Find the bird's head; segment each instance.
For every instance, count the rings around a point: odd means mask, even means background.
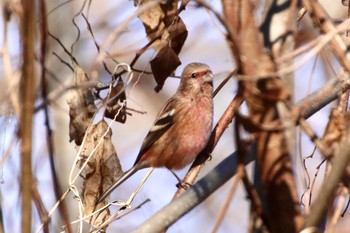
[[[179,89],[181,92],[185,94],[190,92],[194,94],[195,94],[201,91],[206,90],[212,92],[213,74],[209,66],[203,63],[190,63],[185,67],[181,76],[181,81]]]

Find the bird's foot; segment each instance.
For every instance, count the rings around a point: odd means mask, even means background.
[[[212,156],[213,155],[209,154],[207,160],[207,161],[211,161],[212,160]]]
[[[187,182],[180,181],[177,185],[176,183],[176,187],[179,188],[181,187],[182,188],[185,190],[186,190],[191,187],[191,184]]]

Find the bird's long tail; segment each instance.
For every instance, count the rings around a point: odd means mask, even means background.
[[[141,164],[137,164],[123,174],[122,176],[118,178],[118,180],[107,189],[101,196],[97,201],[96,204],[98,204],[104,200],[107,196],[109,196],[111,192],[112,192],[130,177],[139,170],[146,167]]]

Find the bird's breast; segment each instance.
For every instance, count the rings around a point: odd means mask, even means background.
[[[176,109],[176,114],[174,117],[174,123],[164,135],[157,140],[147,153],[149,154],[148,158],[152,167],[166,167],[170,169],[180,169],[191,163],[196,157],[205,147],[211,134],[213,122],[213,103],[211,98],[203,98],[199,99],[194,99],[181,104],[179,109]]]

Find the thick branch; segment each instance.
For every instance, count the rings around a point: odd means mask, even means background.
[[[167,228],[193,208],[198,205],[235,174],[238,162],[238,158],[236,152],[225,159],[210,172],[184,193],[172,202],[163,208],[140,226],[133,233],[154,232],[160,232]],[[245,162],[247,164],[254,159],[253,153],[249,153]]]
[[[21,180],[22,202],[22,233],[31,233],[32,196],[31,188],[32,182],[31,160],[32,142],[32,126],[34,107],[34,85],[35,81],[34,76],[34,60],[35,24],[35,20],[36,10],[35,1],[27,0],[23,2],[23,15],[21,28],[23,45],[23,58],[22,75],[20,83],[21,97],[21,111],[19,125],[19,137],[21,140],[20,153],[21,151]]]
[[[265,209],[268,226],[270,232],[296,232],[301,229],[303,222],[300,209],[298,205],[298,197],[292,167],[291,157],[288,149],[287,140],[283,130],[277,130],[273,132],[262,130],[255,132],[256,138],[257,163],[261,172],[261,178],[263,185],[263,193],[266,198],[267,208]],[[264,40],[268,43],[263,44],[260,38],[260,32],[256,26],[252,5],[250,1],[239,0],[235,1],[222,1],[223,5],[224,13],[232,41],[229,41],[234,56],[239,69],[239,74],[263,77],[275,72],[278,67],[268,51],[270,48],[269,44],[269,39]],[[253,122],[258,122],[262,126],[281,119],[276,105],[280,102],[289,102],[290,98],[290,94],[285,82],[279,78],[267,78],[256,81],[243,78],[240,82],[239,90],[246,101],[249,112],[249,119]],[[270,17],[275,14],[292,9],[296,4],[292,5],[290,1],[272,1],[280,7],[270,8]],[[271,18],[266,17],[265,24],[272,26]],[[270,38],[269,31],[263,31],[265,38]],[[243,126],[247,126],[249,122],[242,122]],[[290,11],[295,12],[295,9]]]

